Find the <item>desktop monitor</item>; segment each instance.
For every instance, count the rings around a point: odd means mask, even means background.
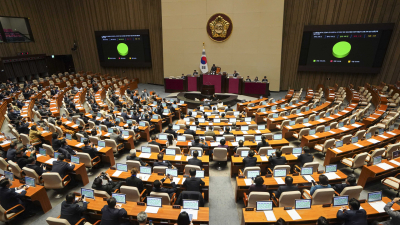
[[[105,147],[105,141],[98,141],[98,147]]]
[[[76,156],[71,156],[71,162],[76,164],[80,164],[80,158]]]
[[[183,209],[195,210],[199,210],[199,200],[193,200],[183,199],[182,202]]]
[[[330,113],[329,112],[325,114],[325,117],[330,117]]]
[[[118,124],[121,122],[120,119],[121,118],[116,118],[115,120],[117,123]]]
[[[94,199],[94,190],[92,189],[81,188],[81,193],[82,197],[83,195],[87,198]]]
[[[200,111],[204,111],[204,106],[200,106]]]
[[[260,108],[260,112],[265,112],[266,110],[266,108]]]
[[[236,123],[236,118],[229,118],[229,122],[232,123]]]
[[[204,170],[196,170],[196,174],[195,177],[198,178],[204,178],[205,177]]]
[[[274,169],[273,174],[274,172],[274,177],[286,177],[287,171],[286,169]]]
[[[163,112],[163,114],[168,114],[169,113],[169,109],[164,109]]]
[[[367,201],[370,202],[381,201],[382,199],[382,191],[378,191],[374,192],[369,192],[368,195]]]
[[[295,121],[289,121],[289,126],[291,126],[295,125]]]
[[[167,155],[170,155],[175,156],[176,154],[176,150],[175,149],[171,149],[167,148],[165,151],[166,156]]]
[[[370,139],[372,137],[372,133],[370,132],[369,132],[365,134],[365,139]]]
[[[398,149],[396,152],[395,150],[392,154],[393,158],[392,156],[393,160],[394,158],[398,158],[400,156],[400,152]]]
[[[350,120],[350,124],[354,124],[355,123],[355,119],[354,118]]]
[[[344,126],[344,123],[343,122],[339,122],[338,124],[338,128],[340,128]]]
[[[237,142],[241,140],[245,141],[245,140],[244,136],[236,136],[236,139],[235,137],[236,142]]]
[[[260,171],[256,170],[257,171],[247,171],[247,178],[254,178],[260,175]]]
[[[325,126],[324,129],[325,132],[330,131],[330,126]]]
[[[312,175],[313,173],[313,167],[302,167],[301,170],[301,175]]]
[[[196,111],[192,111],[192,117],[196,117],[197,116],[197,112]]]
[[[282,109],[285,108],[285,104],[281,104],[280,106]]]
[[[67,133],[66,135],[66,139],[71,140],[72,140],[72,135]]]
[[[151,147],[147,146],[142,146],[141,148],[141,152],[144,153],[151,153]]]
[[[255,141],[257,142],[261,142],[262,139],[262,135],[255,135]]]
[[[162,105],[164,107],[166,107],[167,103],[163,102]]]
[[[114,107],[114,111],[118,111],[118,107]]]
[[[356,137],[352,137],[351,142],[353,143],[357,143],[358,141],[358,136],[354,136]]]
[[[299,109],[298,109],[296,110],[296,114],[298,114],[302,111]]]
[[[257,126],[258,130],[265,130],[265,125],[259,125]]]
[[[279,114],[275,113],[273,114],[273,118],[278,118],[279,116]]]
[[[239,111],[234,111],[234,116],[237,116],[241,113]]]
[[[174,177],[177,177],[178,175],[178,170],[176,169],[166,169],[165,172],[166,175],[170,175]]]
[[[293,102],[291,102],[290,101],[289,106],[292,106],[293,104]]]
[[[127,172],[129,170],[127,168],[127,164],[125,164],[117,163],[116,165],[116,169],[119,171]]]
[[[320,119],[320,116],[318,115],[317,116],[316,115],[314,119],[315,121]]]
[[[305,109],[305,111],[309,111],[310,107],[308,105]]]
[[[249,126],[241,126],[241,131],[248,131],[249,130]]]
[[[205,118],[200,118],[198,119],[199,123],[205,123]]]
[[[316,131],[315,129],[310,129],[309,134],[310,135],[315,135]]]
[[[271,110],[276,110],[277,106],[273,106],[272,105]]]
[[[190,130],[195,131],[196,133],[197,127],[195,126],[190,126]]]
[[[152,115],[152,119],[158,119],[158,115]]]
[[[248,156],[248,152],[250,151],[243,150],[242,152],[241,150],[241,157],[247,157]]]
[[[293,147],[292,153],[293,155],[297,155],[302,154],[302,147],[295,147],[294,149]]]
[[[382,135],[384,133],[384,129],[380,128],[382,129],[378,129],[378,135]]]
[[[267,156],[272,156],[274,153],[275,155],[276,149],[268,149],[267,152]]]
[[[304,118],[303,121],[303,123],[308,123],[309,122],[309,118]]]
[[[76,120],[75,123],[76,125],[80,125],[80,121],[78,120]]]
[[[222,121],[218,118],[216,118],[212,121],[215,123],[220,123]]]
[[[251,117],[245,117],[245,122],[251,122]]]
[[[57,159],[58,159],[58,155],[62,154],[59,152],[54,152],[54,158]]]
[[[168,140],[167,135],[168,134],[159,134],[158,137],[159,140]]]
[[[180,104],[184,104],[184,101],[182,100],[180,100]]]
[[[14,179],[13,173],[8,171],[4,171],[4,175],[9,181],[13,181]]]
[[[177,141],[184,142],[186,141],[186,136],[180,135],[178,136],[177,137]]]
[[[295,202],[295,207],[296,211],[298,209],[310,209],[311,207],[311,199],[296,199]]]
[[[39,148],[39,154],[43,156],[44,156],[48,155],[46,154],[46,150],[43,148]]]
[[[326,165],[325,168],[325,173],[336,172],[337,170],[337,164],[329,164],[331,165]]]
[[[127,120],[127,124],[128,124],[132,125],[132,120]]]
[[[205,112],[204,114],[208,116],[211,116],[212,115],[211,112]]]
[[[377,157],[373,157],[373,165],[375,165],[381,163],[382,159],[382,156],[375,156]]]
[[[395,130],[394,129],[394,125],[390,125],[389,127],[389,131]]]
[[[147,199],[147,206],[156,207],[162,207],[162,197],[152,197],[148,196]]]
[[[273,202],[271,201],[256,201],[256,211],[269,211],[273,209]]]
[[[35,187],[35,178],[33,178],[25,176],[25,183],[26,185],[31,187]]]
[[[139,122],[139,126],[144,127],[146,126],[146,123],[144,122]]]
[[[101,119],[102,115],[101,113],[97,113],[97,117],[100,117]]]
[[[173,128],[171,129],[176,130],[180,130],[180,126],[178,125],[173,125]],[[187,122],[189,122],[188,120]]]
[[[126,195],[124,194],[116,193],[112,193],[112,197],[113,197],[115,198],[117,203],[124,204],[126,204]]]
[[[83,143],[84,143],[85,139],[86,140],[88,139],[84,137],[81,137],[80,142]]]
[[[340,141],[336,141],[335,146],[337,148],[344,146],[343,145],[343,140],[338,140]]]
[[[113,133],[113,128],[108,128],[108,133]]]
[[[190,155],[193,156],[193,152],[196,151],[198,151],[198,157],[202,157],[202,155],[203,151],[194,149],[193,148],[190,152]]]
[[[282,138],[282,134],[274,134],[273,136],[273,140],[281,140]]]
[[[151,172],[152,168],[148,166],[140,166],[140,173],[143,174],[151,174]]]
[[[215,139],[216,137],[216,142],[219,142],[223,139],[225,138],[222,136],[216,136]]]
[[[337,197],[333,197],[333,206],[347,206],[348,204],[349,196],[335,196]]]

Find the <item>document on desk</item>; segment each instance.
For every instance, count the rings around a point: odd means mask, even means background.
[[[208,125],[212,126],[213,124],[214,123],[209,123]]]
[[[176,183],[174,184],[178,184],[180,180],[180,178],[178,177],[174,177],[171,183],[174,182]]]
[[[110,136],[110,134],[112,133],[107,133],[103,135],[106,137]]]
[[[287,129],[292,129],[292,127],[291,126],[287,126],[286,125]]]
[[[349,130],[349,129],[345,127],[342,127],[338,129],[341,129],[339,130],[345,131]]]
[[[245,122],[249,125],[252,123],[250,122]]]
[[[280,177],[274,177],[275,181],[279,184],[285,184],[284,180]]]
[[[392,132],[387,132],[388,134],[393,135],[395,136],[396,134]]]
[[[70,121],[66,121],[65,124],[70,124],[71,122]]]
[[[262,132],[259,130],[255,130],[256,133],[259,134]]]
[[[264,211],[264,213],[266,217],[267,221],[276,221],[276,217],[275,216],[273,210],[269,210],[271,211]]]
[[[85,144],[84,143],[80,143],[76,145],[74,146],[76,147],[81,147]]]
[[[312,176],[310,175],[304,175],[303,177],[309,182],[312,182],[310,181],[314,180]]]
[[[188,156],[186,157],[187,161],[188,161],[188,160],[193,158],[193,156]]]
[[[188,146],[192,146],[192,142],[190,140],[188,143]]]
[[[357,128],[361,126],[361,125],[356,124],[352,124],[352,126]]]
[[[246,186],[250,186],[252,183],[252,179],[244,179],[244,183],[245,181]]]
[[[149,179],[150,175],[148,174],[138,174],[138,178],[142,180],[143,181],[147,181]]]
[[[372,143],[375,144],[381,142],[379,140],[373,139],[368,139],[367,141]]]
[[[316,121],[323,123],[321,122],[325,122],[325,120],[324,119],[320,119]]]
[[[112,174],[113,177],[117,177],[124,171],[118,171],[118,170]]]
[[[99,151],[103,149],[103,147],[97,147],[96,150]]]
[[[386,204],[382,201],[377,201],[375,202],[369,202],[369,203],[374,209],[380,213],[386,212],[384,210],[384,208]],[[392,207],[391,210],[394,210]]]
[[[337,172],[332,172],[328,173],[323,174],[330,180],[332,180],[340,178],[336,173]]]
[[[146,213],[150,213],[157,214],[157,213],[159,209],[159,207],[157,207],[147,206],[145,211]]]
[[[394,164],[400,166],[400,162],[399,162],[395,160],[390,160],[389,162]]]
[[[268,157],[266,156],[260,156],[260,159],[263,161],[268,161]]]
[[[378,136],[383,138],[386,139],[389,137],[382,135],[378,135]]]
[[[328,117],[328,119],[335,119],[332,117]]]
[[[246,131],[242,131],[243,134],[248,134],[248,132]]]
[[[231,142],[231,145],[234,146],[238,146],[238,142]]]
[[[303,116],[305,114],[300,113],[296,114],[299,116]]]
[[[213,147],[216,147],[220,144],[217,142],[212,142],[209,144]]]
[[[386,163],[380,163],[375,166],[377,166],[383,169],[383,170],[387,170],[395,168],[394,167]]]
[[[333,131],[329,131],[330,133],[335,134],[337,133]]]
[[[150,158],[151,154],[152,153],[141,153],[139,156],[139,158]]]
[[[290,210],[286,210],[286,211],[290,216],[293,220],[297,220],[301,219],[301,216],[297,213],[298,212],[294,209]]]
[[[361,148],[365,146],[362,145],[357,143],[352,144],[355,145],[356,145],[356,146]]]
[[[16,193],[20,193],[25,189],[18,189],[20,190],[15,190]]]
[[[315,138],[319,138],[319,136],[315,135],[309,135]]]
[[[182,178],[182,184],[185,182],[186,178]]]
[[[308,123],[304,123],[303,125],[309,127],[307,126],[312,126],[312,124]]]
[[[54,160],[55,161],[58,159],[52,158],[48,160],[44,163],[49,164],[51,164],[52,165]]]
[[[179,155],[175,156],[175,160],[181,160],[182,156],[181,155],[177,156]]]
[[[192,219],[195,220],[197,220],[198,216],[198,210],[185,209],[181,209],[181,212],[186,211],[187,213],[192,215]]]
[[[341,153],[342,151],[336,148],[333,148],[332,150],[338,153]]]

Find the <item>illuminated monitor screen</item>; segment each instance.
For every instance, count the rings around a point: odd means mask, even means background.
[[[268,211],[273,209],[273,202],[271,201],[257,201],[256,204],[256,210],[259,211]]]
[[[318,116],[315,116],[315,120],[319,120],[320,118],[319,114]]]
[[[158,119],[158,115],[152,115],[152,119]]]
[[[258,130],[265,130],[265,125],[258,125]]]
[[[67,133],[66,135],[66,139],[71,140],[72,140],[72,135]]]
[[[239,111],[235,111],[234,114],[234,116],[237,116],[241,113]]]
[[[229,118],[229,122],[232,123],[236,123],[236,118]]]
[[[35,187],[35,179],[30,177],[25,176],[25,184],[31,187]]]
[[[120,123],[120,118],[116,118],[116,120],[115,118],[116,122]]]
[[[289,124],[289,126],[291,126],[295,125],[295,121],[290,121]]]
[[[390,125],[389,127],[389,131],[395,130],[394,129],[394,125]]]
[[[245,141],[245,140],[244,136],[236,136],[236,142],[241,141],[239,140]]]
[[[366,139],[370,139],[372,137],[372,133],[370,132],[368,133],[366,133],[365,137],[366,135]]]
[[[354,143],[358,142],[358,136],[354,137],[352,137],[352,143]]]
[[[337,197],[333,197],[333,206],[347,206],[348,204],[348,199],[349,201],[348,197],[350,196],[335,196]]]
[[[216,136],[216,142],[221,142],[219,141],[225,138],[222,136]]]
[[[245,120],[245,122],[251,122],[251,117],[246,117]]]
[[[175,156],[176,154],[176,150],[174,149],[168,149],[168,148],[165,150],[166,154],[167,155],[171,155]]]
[[[274,172],[274,177],[286,177],[286,171],[287,173],[286,169],[275,169]]]
[[[83,195],[87,198],[94,199],[94,191],[93,189],[89,189],[81,188],[81,195]]]
[[[198,119],[199,123],[204,123],[205,122],[205,118],[200,118]]]
[[[301,154],[302,152],[302,147],[295,147],[294,149],[293,147],[292,154]]]
[[[190,118],[188,117],[187,117],[183,119],[187,122],[190,122]]]
[[[108,128],[108,133],[113,133],[113,128]]]
[[[142,146],[141,148],[141,152],[144,153],[151,153],[151,147],[146,146]]]
[[[267,152],[267,156],[272,156],[276,151],[276,149],[268,149]]]
[[[273,139],[276,140],[281,140],[282,138],[282,134],[274,134]]]
[[[165,175],[172,175],[173,177],[177,177],[178,175],[178,170],[176,169],[166,169],[165,173],[167,174]]]
[[[249,126],[241,126],[241,131],[248,131],[249,130]]]
[[[102,117],[102,114],[101,113],[97,113],[97,117]]]
[[[338,140],[340,141],[336,141],[335,146],[337,148],[344,146],[343,145],[343,140]]]
[[[248,152],[250,151],[243,150],[245,151],[241,151],[241,157],[247,157],[248,156]]]
[[[255,135],[255,141],[257,142],[261,142],[262,139],[262,135]]]
[[[382,191],[375,191],[377,192],[372,192],[368,193],[368,202],[381,201],[382,199]]]
[[[311,207],[311,199],[296,199],[295,202],[295,209],[310,209]]]
[[[144,127],[146,126],[146,123],[144,122],[139,122],[139,126]]]
[[[186,200],[184,199],[182,203],[183,209],[199,210],[199,200]]]
[[[337,171],[337,164],[332,164],[330,165],[326,165],[325,167],[325,171],[326,173],[335,172]]]
[[[58,152],[55,152],[54,154],[54,158],[57,159],[58,157],[58,155],[62,154]]]
[[[277,106],[273,106],[272,105],[271,110],[276,110]]]
[[[171,129],[176,130],[180,130],[180,126],[178,125],[173,125],[173,128]],[[187,120],[187,122],[188,122],[188,121]]]
[[[195,126],[190,126],[190,130],[195,131],[197,130],[197,127]]]
[[[312,175],[313,173],[313,167],[302,167],[301,170],[301,175]]]
[[[212,121],[215,123],[220,123],[222,121],[218,118],[216,118]]]
[[[355,123],[355,119],[351,119],[350,122],[350,124],[354,124]]]
[[[325,126],[324,129],[325,132],[330,131],[330,126]]]
[[[124,194],[112,193],[112,197],[113,197],[115,198],[117,203],[124,204],[126,204],[126,195]]]
[[[279,114],[275,113],[274,115],[273,113],[273,118],[278,118],[279,116]]]
[[[303,121],[303,123],[308,123],[309,122],[309,118],[304,118]]]
[[[80,158],[76,156],[71,156],[71,162],[76,164],[80,164]]]
[[[247,178],[254,178],[260,175],[260,171],[247,171]]]
[[[127,124],[132,124],[132,120],[127,120]]]
[[[265,112],[266,110],[266,108],[260,108],[260,112]],[[265,104],[266,104],[266,103],[265,102]],[[264,105],[264,104],[263,103],[263,105]]]
[[[344,123],[343,122],[339,122],[338,125],[339,129],[340,128],[344,126]]]
[[[151,169],[153,168],[146,166],[140,166],[140,173],[143,174],[151,174]]]
[[[85,139],[86,140],[88,139],[84,137],[81,137],[80,141],[82,142],[80,143],[84,143]]]
[[[169,109],[164,109],[163,112],[164,114],[168,114],[169,113]]]
[[[122,171],[127,172],[128,171],[127,166],[127,164],[122,164],[118,163],[116,164],[116,168],[118,171]]]
[[[198,178],[204,178],[205,177],[204,170],[196,170],[196,174],[195,177]]]
[[[381,163],[382,159],[382,156],[375,156],[377,157],[373,157],[373,165],[375,165]]]
[[[13,181],[14,180],[13,173],[8,171],[4,171],[4,175],[8,180]]]
[[[197,112],[196,111],[192,111],[192,117],[196,117],[197,116]]]
[[[159,134],[158,137],[159,140],[167,140],[168,138],[167,139],[167,134]]]
[[[378,130],[378,134],[381,135],[384,133],[384,128],[383,130],[382,128]]]
[[[147,200],[147,206],[158,207],[162,207],[162,197],[149,197],[148,195]]]
[[[177,141],[184,142],[186,141],[186,136],[181,135],[177,137]]]
[[[39,148],[39,154],[45,156],[46,156],[46,150],[43,148]]]
[[[98,141],[98,146],[101,147],[105,147],[105,141]]]

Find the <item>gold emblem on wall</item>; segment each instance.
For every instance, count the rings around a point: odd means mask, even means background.
[[[209,18],[206,29],[209,36],[212,40],[218,42],[222,42],[226,40],[230,37],[231,34],[233,29],[233,25],[231,19],[226,15],[222,13],[217,13],[219,14],[215,14]]]

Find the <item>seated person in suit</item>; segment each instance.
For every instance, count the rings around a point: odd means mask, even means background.
[[[95,178],[92,185],[92,189],[93,189],[107,192],[110,196],[115,190],[119,189],[122,184],[122,181],[114,182],[112,180],[108,174],[104,172],[102,172]]]
[[[226,145],[226,143],[225,139],[221,139],[220,141],[220,145],[216,146],[220,148],[226,148],[229,152],[229,147],[230,146]]]
[[[283,156],[282,158],[282,151],[279,149],[277,149],[274,155],[276,156],[270,156],[269,158],[269,162],[271,162],[272,168],[272,169],[277,165],[285,165],[287,162],[286,158]]]
[[[340,194],[344,189],[344,188],[352,186],[357,186],[356,178],[354,174],[350,174],[346,179],[344,184],[336,184],[332,187],[336,192]]]
[[[199,154],[197,150],[194,150],[192,154],[193,158],[192,158],[188,160],[188,165],[193,165],[200,166],[201,169],[202,167],[202,161],[197,158]]]
[[[6,178],[2,177],[0,180],[0,205],[6,210],[8,210],[13,207],[19,204],[23,205],[25,208],[26,204],[22,199],[26,194],[26,190],[29,188],[28,187],[22,185],[18,187],[14,188],[9,188],[12,186],[12,182],[11,182]],[[14,213],[15,213],[21,210],[23,208],[19,207],[16,207],[9,212]],[[29,217],[34,215],[27,211],[25,211],[26,216]],[[23,189],[22,190],[22,192],[18,193],[15,191]]]
[[[21,169],[24,167],[29,163],[29,159],[31,158],[35,159],[36,157],[35,152],[36,154],[36,150],[33,150],[30,155],[30,157],[27,156],[23,150],[19,149],[16,152],[16,156],[15,161]]]
[[[107,128],[115,127],[114,126],[116,125],[114,123],[110,122],[110,120],[108,116],[103,123],[105,123],[103,124],[107,126]]]
[[[206,136],[210,136],[214,137],[215,136],[215,132],[213,130],[213,126],[209,126],[208,132],[207,130],[204,134]]]
[[[61,146],[61,140],[58,139],[58,135],[57,133],[53,133],[52,136],[52,146],[53,150],[57,151]]]
[[[243,140],[239,140],[238,145],[238,146],[234,148],[234,152],[236,153],[238,148],[243,147],[244,143],[244,141]]]
[[[253,191],[260,192],[267,192],[267,188],[265,184],[264,186],[264,181],[263,177],[259,176],[256,176],[254,180],[254,183],[250,186],[248,190],[248,194],[249,194]]]
[[[230,132],[230,128],[228,127],[226,127],[224,133],[222,134],[226,135],[230,135],[233,133]]]
[[[293,185],[293,178],[290,176],[286,176],[285,179],[285,184],[287,184],[283,186],[279,186],[278,190],[273,192],[274,193],[276,198],[279,199],[281,195],[283,192],[292,191],[299,191],[298,187],[295,185]]]
[[[87,203],[85,197],[82,198],[82,195],[76,202],[75,199],[75,193],[70,193],[66,195],[66,200],[62,202],[61,209],[60,217],[61,219],[65,219],[71,224],[76,224],[82,217],[82,213],[86,211],[88,202]],[[82,206],[79,205],[78,202],[83,202]],[[84,222],[79,223],[83,225]]]
[[[254,150],[250,150],[247,157],[243,159],[244,167],[244,168],[249,167],[256,166],[257,159],[258,158],[254,157],[255,153]]]
[[[165,130],[164,133],[168,133],[173,135],[175,139],[176,137],[177,139],[177,133],[172,129],[173,125],[171,124],[169,124],[168,127],[169,128]]]
[[[28,159],[28,163],[25,167],[32,169],[39,175],[37,176],[41,176],[44,172],[48,172],[46,170],[46,165],[40,166],[36,165],[36,161],[35,158],[30,158]]]
[[[143,189],[143,183],[141,179],[137,178],[138,169],[134,167],[134,168],[131,169],[131,177],[128,177],[126,180],[126,185],[129,186],[136,187],[138,189],[139,193],[142,193]]]
[[[198,75],[198,72],[195,70],[194,69],[193,75]]]
[[[262,82],[268,82],[267,76],[263,76],[265,77],[262,79]]]
[[[147,222],[147,213],[143,211],[141,212],[137,215],[137,220],[139,224],[140,225],[148,225]]]
[[[154,181],[152,190],[153,192],[157,192],[168,193],[171,198],[173,195],[177,190],[177,186],[174,181],[173,183],[173,178],[172,176],[168,176],[166,175],[163,179]],[[172,188],[164,188],[162,185],[162,184],[167,178],[170,179]]]
[[[184,134],[189,134],[193,135],[194,138],[196,135],[196,131],[190,130],[190,125],[186,125],[186,131],[185,129]]]
[[[262,147],[269,147],[270,145],[266,140],[266,138],[263,134],[261,137],[261,143],[260,141],[257,145],[257,149],[255,150],[260,151],[258,150]]]
[[[237,77],[239,74],[239,72],[238,74],[236,70],[234,70],[233,77]]]
[[[310,148],[307,146],[303,147],[303,149],[302,153],[298,158],[298,160],[300,164],[300,165],[298,166],[303,167],[304,164],[309,162],[313,162],[314,157],[312,156],[314,155],[310,154]]]
[[[183,73],[181,76],[181,79],[185,79],[186,77]]]
[[[233,111],[233,110],[230,105],[227,106],[229,107],[225,109],[225,112]]]
[[[337,219],[341,220],[342,221],[344,225],[363,225],[368,224],[366,211],[364,209],[360,209],[360,204],[358,200],[354,198],[353,198],[349,200],[349,209],[346,208],[346,206],[342,206],[342,208],[338,210],[337,215]]]
[[[154,145],[155,145],[159,147],[160,151],[162,150],[162,145],[155,140],[157,140],[157,136],[154,134],[151,135],[151,141],[147,143],[149,144]]]
[[[71,162],[71,165],[67,162],[64,161],[65,157],[63,154],[59,154],[57,160],[52,162],[54,163],[53,164],[51,172],[55,172],[59,173],[59,174],[62,180],[67,174],[67,172],[72,171],[74,170],[75,166],[75,164]]]
[[[85,139],[83,143],[84,143],[84,145],[81,150],[82,150],[83,153],[88,153],[92,160],[96,157],[96,155],[97,149],[95,149],[93,143],[91,147],[90,144],[90,143],[88,139]],[[99,160],[98,158],[97,160]]]
[[[177,122],[176,124],[178,125],[182,124],[183,125],[187,124],[186,123],[185,119],[184,121],[184,116],[185,115],[181,114],[180,118]]]
[[[125,109],[123,109],[121,115],[122,118],[126,121],[130,119],[132,118],[127,114],[127,110]]]
[[[211,66],[210,74],[216,74],[217,67],[216,67],[214,63],[212,67]]]
[[[120,218],[125,217],[127,217],[127,211],[123,208],[116,204],[116,198],[112,197],[107,200],[107,205],[104,206],[101,211],[102,216],[101,219],[101,225],[129,225],[130,223],[129,221],[123,222],[119,222]]]
[[[201,139],[201,142],[200,139],[197,135],[196,137],[195,135],[194,140],[192,143],[192,147],[201,147],[203,150],[208,149],[208,145],[206,141],[205,143],[205,140]]]
[[[248,78],[244,81],[248,82],[251,82],[251,80],[249,76],[246,77]]]
[[[320,216],[317,221],[316,225],[329,225],[329,221],[325,218],[326,217]]]
[[[154,162],[153,166],[164,166],[170,168],[175,168],[169,161],[165,160],[163,160],[163,155],[164,155],[163,153],[159,153],[157,156],[158,161]]]
[[[80,131],[76,132],[82,135],[86,138],[89,138],[89,136],[86,131],[85,131],[83,126],[81,124],[80,126],[79,124],[78,129]]]
[[[60,139],[61,147],[57,150],[65,156],[65,158],[70,159],[71,157],[71,155],[76,155],[76,153],[67,143],[65,139],[62,139],[61,141]]]
[[[183,187],[186,187],[186,190],[189,191],[196,191],[201,192],[201,186],[204,186],[205,184],[205,182],[200,178],[196,178],[196,169],[192,168],[189,172],[190,173],[190,177],[185,180],[183,184]]]
[[[124,147],[124,137],[122,137],[121,132],[116,128],[114,128],[113,131],[113,133],[111,133],[110,138],[111,139],[115,141],[117,145],[117,149],[120,150],[122,150]]]
[[[314,184],[312,184],[312,186],[310,190],[310,195],[312,196],[317,189],[327,188],[331,188],[331,185],[329,183],[329,178],[324,175],[320,175],[319,178],[319,184],[318,184],[314,186]]]
[[[140,166],[144,166],[147,164],[143,162],[140,158],[136,156],[136,149],[135,151],[131,150],[133,152],[129,153],[131,154],[127,156],[126,159],[127,160],[140,161],[138,162],[142,165]]]

